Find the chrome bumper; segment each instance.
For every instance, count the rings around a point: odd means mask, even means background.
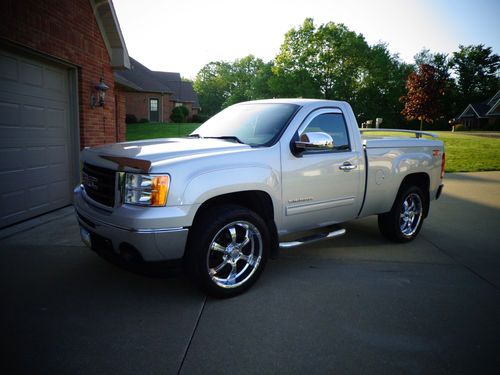
[[[78,221],[81,227],[90,233],[90,239],[87,244],[91,244],[92,248],[105,245],[107,248],[111,248],[114,253],[121,254],[123,250],[133,248],[140,254],[144,261],[162,261],[179,259],[183,257],[188,235],[188,229],[180,227],[178,228],[141,228],[139,229],[118,225],[98,219],[99,213],[93,215],[90,207],[87,202],[83,202],[83,197],[76,192],[74,206]]]

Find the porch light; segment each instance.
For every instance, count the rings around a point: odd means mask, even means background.
[[[92,95],[91,98],[91,107],[94,108],[97,106],[104,106],[106,91],[110,88],[104,82],[103,78],[101,77],[99,83],[94,87],[95,91]]]

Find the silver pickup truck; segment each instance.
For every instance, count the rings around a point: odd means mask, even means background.
[[[268,258],[280,248],[287,248],[322,239],[340,236],[346,231],[338,225],[345,221],[377,214],[380,231],[388,239],[400,242],[410,241],[417,236],[428,213],[430,201],[439,198],[443,185],[445,155],[442,141],[423,138],[426,133],[414,132],[415,137],[384,137],[359,129],[350,104],[340,101],[293,99],[277,99],[245,102],[227,108],[203,124],[188,137],[120,143],[84,149],[81,154],[82,184],[74,190],[74,204],[84,243],[96,250],[106,250],[131,261],[150,262],[181,259],[188,273],[206,293],[220,297],[228,297],[241,293],[252,285],[262,272]],[[319,234],[292,237],[296,234],[323,227]]]

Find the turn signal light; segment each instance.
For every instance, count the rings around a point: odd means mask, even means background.
[[[167,194],[169,189],[169,176],[155,176],[152,181],[151,190],[151,206],[164,206],[166,203]]]

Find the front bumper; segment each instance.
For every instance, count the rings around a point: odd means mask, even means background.
[[[76,188],[74,194],[74,205],[79,225],[90,233],[90,241],[86,244],[93,244],[90,246],[96,250],[95,246],[104,247],[103,246],[117,254],[121,254],[126,250],[130,250],[131,247],[139,253],[144,261],[162,261],[179,259],[183,257],[188,235],[188,229],[184,227],[148,228],[141,225],[141,219],[139,216],[135,221],[133,227],[112,222],[112,215],[99,208],[93,206],[85,200],[82,188]],[[107,216],[108,220],[104,220]]]

